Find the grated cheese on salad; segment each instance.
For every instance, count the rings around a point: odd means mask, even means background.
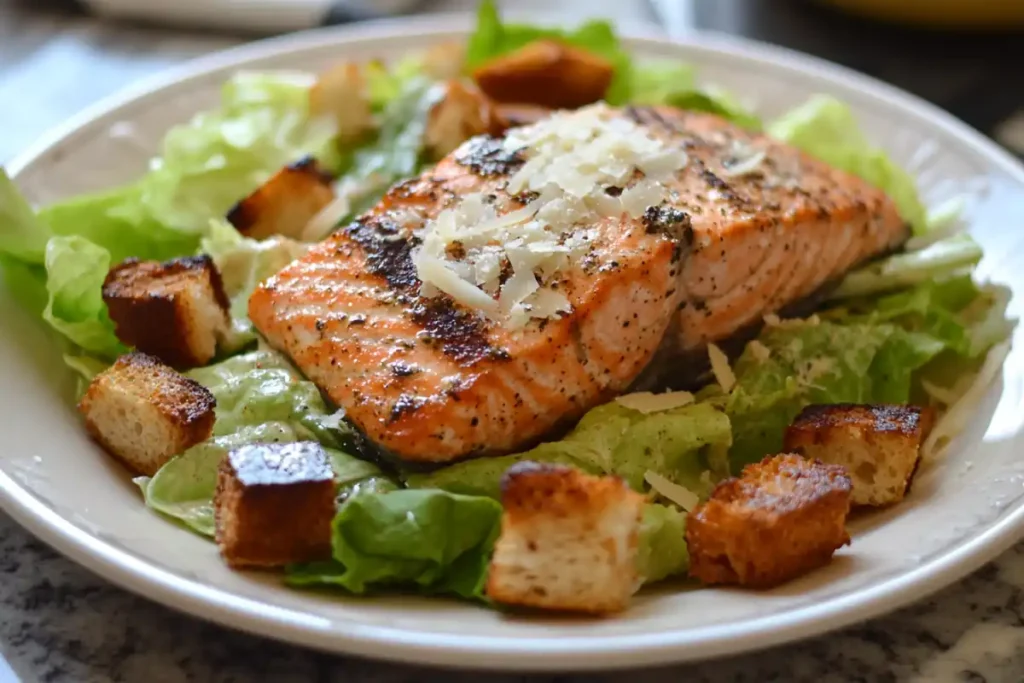
[[[648,392],[639,392],[618,396],[615,401],[627,408],[646,414],[666,411],[685,406],[694,402],[694,397],[692,393],[684,391],[677,391],[659,394]]]
[[[558,273],[587,253],[596,234],[592,225],[601,218],[640,217],[650,207],[660,205],[669,195],[664,183],[689,163],[684,151],[665,147],[634,122],[614,117],[607,105],[597,104],[574,111],[559,113],[539,123],[513,131],[503,142],[505,150],[526,160],[507,182],[508,194],[533,196],[524,207],[500,215],[485,193],[471,193],[421,228],[422,245],[412,257],[426,296],[442,291],[461,304],[517,329],[535,318],[554,318],[571,311],[570,301],[559,288]],[[617,198],[606,193],[607,188],[625,188]],[[638,171],[643,176],[634,183]]]
[[[647,470],[644,476],[645,481],[650,485],[653,490],[663,497],[678,505],[687,512],[691,511],[699,505],[700,500],[697,494],[683,486],[678,484],[651,470]]]
[[[730,366],[728,358],[724,352],[715,344],[709,342],[708,347],[708,354],[711,368],[717,382],[724,392],[730,392],[736,383],[736,378]]]

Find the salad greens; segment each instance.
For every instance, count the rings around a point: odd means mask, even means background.
[[[350,485],[382,475],[378,467],[338,450],[346,438],[346,428],[328,410],[314,384],[298,377],[281,357],[274,353],[258,351],[237,356],[211,366],[191,371],[190,376],[211,391],[217,402],[217,415],[212,438],[191,448],[167,463],[151,478],[140,477],[136,480],[142,490],[148,506],[185,524],[201,534],[212,536],[214,531],[212,501],[216,486],[217,468],[224,455],[235,447],[255,443],[286,443],[314,439],[326,447],[339,485]]]
[[[464,496],[435,490],[403,490],[354,496],[342,505],[333,523],[334,560],[291,567],[286,581],[294,585],[322,584],[339,586],[353,593],[363,593],[372,588],[398,585],[413,586],[427,593],[451,593],[466,598],[481,598],[491,551],[499,533],[502,508],[498,502],[485,497]]]
[[[734,387],[707,386],[691,404],[644,413],[615,401],[590,410],[567,436],[519,454],[461,462],[429,472],[389,472],[347,453],[358,440],[340,413],[333,413],[316,388],[274,352],[248,350],[257,340],[246,310],[248,298],[258,283],[304,252],[309,244],[281,237],[258,241],[242,236],[221,217],[281,167],[310,155],[339,176],[340,221],[372,204],[389,185],[422,169],[426,117],[438,90],[416,56],[387,68],[375,63],[366,66],[368,97],[378,125],[375,136],[342,145],[336,123],[311,116],[308,104],[311,81],[305,75],[239,73],[224,86],[219,107],[169,131],[149,171],[135,183],[33,210],[0,168],[0,266],[19,297],[67,341],[66,363],[88,381],[126,349],[117,339],[100,290],[110,266],[130,256],[158,260],[207,252],[219,267],[230,301],[235,337],[220,362],[188,373],[216,396],[217,413],[213,436],[169,461],[154,477],[136,479],[148,506],[205,536],[214,535],[213,499],[219,462],[231,448],[250,443],[316,440],[328,449],[339,487],[339,508],[333,523],[333,559],[288,568],[287,582],[296,586],[335,586],[355,594],[395,588],[481,599],[489,557],[500,527],[500,479],[510,465],[523,460],[569,465],[593,474],[620,476],[632,489],[649,494],[638,541],[638,572],[649,583],[687,571],[684,504],[650,490],[646,478],[653,473],[702,497],[716,481],[780,448],[786,425],[808,403],[925,401],[948,406],[1013,326],[1006,318],[1008,291],[974,282],[970,274],[982,253],[970,236],[949,234],[950,211],[926,213],[912,177],[863,137],[848,106],[819,95],[774,121],[762,121],[728,93],[699,85],[694,67],[674,61],[635,62],[606,22],[592,21],[570,31],[503,22],[491,0],[484,0],[465,52],[464,72],[544,37],[556,39],[606,59],[616,70],[606,97],[608,103],[662,105],[709,112],[789,143],[880,188],[892,198],[923,248],[882,258],[847,275],[818,314],[803,320],[771,320],[733,363]]]

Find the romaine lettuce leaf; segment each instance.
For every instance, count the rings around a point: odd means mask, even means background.
[[[89,352],[104,358],[112,359],[127,349],[117,338],[102,295],[101,289],[110,265],[110,256],[107,250],[81,237],[52,237],[47,243],[45,256],[47,304],[43,312],[43,319],[72,342]]]
[[[645,508],[638,541],[637,569],[645,584],[655,582],[685,572],[689,565],[689,557],[685,537],[686,513],[674,507],[657,504],[648,504]]]
[[[170,461],[151,478],[139,481],[148,506],[180,521],[203,535],[213,534],[212,499],[216,486],[217,468],[224,455],[233,448],[250,443],[283,443],[316,439],[328,449],[338,485],[350,485],[365,479],[382,476],[379,467],[338,450],[343,434],[327,409],[315,385],[296,376],[280,356],[267,352],[252,352],[203,368],[192,370],[190,376],[208,388],[217,400],[217,417],[212,438],[193,447]]]
[[[255,331],[248,317],[248,301],[258,284],[304,254],[310,245],[281,236],[277,236],[259,241],[244,237],[224,220],[213,220],[208,234],[201,242],[201,251],[212,257],[221,275],[225,291],[230,300],[230,312],[233,330],[230,347],[237,348],[256,339]]]
[[[759,131],[763,125],[758,117],[744,108],[733,96],[718,88],[701,88],[697,85],[694,68],[688,64],[672,60],[660,60],[651,62],[642,62],[634,65],[630,90],[630,104],[669,105],[680,109],[712,113],[751,130]]]
[[[933,243],[917,251],[896,254],[873,262],[846,275],[840,284],[830,295],[833,300],[857,296],[863,296],[910,287],[959,273],[971,268],[979,262],[983,255],[981,247],[967,234],[958,234]]]
[[[0,252],[11,259],[29,264],[43,264],[47,242],[53,234],[48,225],[37,217],[29,204],[2,167],[0,167]]]
[[[649,469],[698,493],[707,487],[704,472],[709,469],[703,457],[704,447],[711,445],[729,445],[731,436],[728,416],[710,403],[697,403],[658,413],[644,414],[613,402],[590,410],[572,432],[560,441],[546,443],[521,454],[466,461],[431,472],[406,475],[406,484],[413,488],[438,488],[461,493],[500,498],[500,477],[514,462],[525,461],[569,465],[593,474],[613,474],[621,477],[636,491],[645,491],[644,475]]]
[[[870,145],[860,130],[850,107],[831,97],[818,95],[767,125],[767,134],[797,147],[829,164],[858,176],[887,193],[897,206],[903,219],[911,225],[916,233],[924,232],[927,226],[926,211],[920,200],[914,178],[896,164],[882,151]]]
[[[491,0],[485,0],[479,4],[476,28],[468,41],[465,60],[468,68],[475,68],[494,58],[516,50],[532,42],[542,39],[555,39],[603,57],[614,67],[614,75],[605,96],[607,102],[614,105],[624,104],[631,100],[632,91],[632,59],[621,45],[611,25],[605,21],[589,21],[572,30],[502,22],[496,4]]]
[[[501,505],[489,498],[465,496],[434,489],[430,490],[402,490],[383,493],[365,493],[353,496],[342,505],[333,523],[333,560],[290,567],[286,581],[295,586],[327,585],[337,586],[353,593],[361,594],[373,589],[391,587],[414,587],[426,593],[450,593],[466,598],[481,598],[493,545],[500,531]]]
[[[737,383],[727,400],[726,409],[733,426],[733,446],[729,454],[734,470],[781,450],[785,429],[802,408],[812,404],[891,402],[904,404],[910,399],[912,374],[945,349],[941,342],[925,334],[909,332],[891,323],[866,324],[862,323],[842,324],[813,320],[787,320],[782,325],[766,327],[757,340],[769,353],[755,353],[749,344],[733,367]]]

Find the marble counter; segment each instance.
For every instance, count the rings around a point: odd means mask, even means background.
[[[23,681],[161,683],[239,681],[347,681],[352,683],[417,680],[513,680],[512,676],[454,673],[335,657],[232,632],[177,613],[120,590],[53,552],[0,513],[0,653]],[[629,673],[635,681],[718,681],[759,683],[763,681],[912,681],[1009,683],[1024,680],[1024,549],[1022,545],[962,582],[914,606],[860,626],[787,647],[698,665]],[[86,105],[133,80],[189,57],[235,43],[233,38],[99,24],[59,1],[0,2],[0,156],[0,163],[24,148],[46,129]],[[604,2],[607,12],[635,20],[635,11],[626,3]],[[68,65],[84,61],[90,66],[88,80]],[[0,682],[5,681],[5,669],[0,658]]]

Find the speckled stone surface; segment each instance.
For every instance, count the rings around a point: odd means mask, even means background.
[[[344,681],[351,683],[386,681],[513,681],[520,677],[449,672],[335,657],[232,632],[177,613],[123,591],[51,551],[0,512],[0,653],[23,681],[153,683],[255,681]],[[912,607],[867,624],[783,648],[698,665],[628,673],[633,681],[760,683],[764,681],[1010,683],[1024,681],[1024,546],[1020,546],[966,580]],[[235,43],[226,37],[101,24],[70,11],[60,0],[0,0],[0,155],[0,163],[25,147],[46,129],[130,81],[191,56]],[[614,0],[593,0],[583,3],[591,12],[596,5],[632,18],[630,4]],[[71,65],[86,66],[90,78],[82,79]],[[715,1],[717,13],[739,3]],[[568,681],[576,677],[560,675],[546,680]],[[626,674],[607,674],[607,680],[621,680]],[[6,683],[4,666],[0,662],[0,683]]]

